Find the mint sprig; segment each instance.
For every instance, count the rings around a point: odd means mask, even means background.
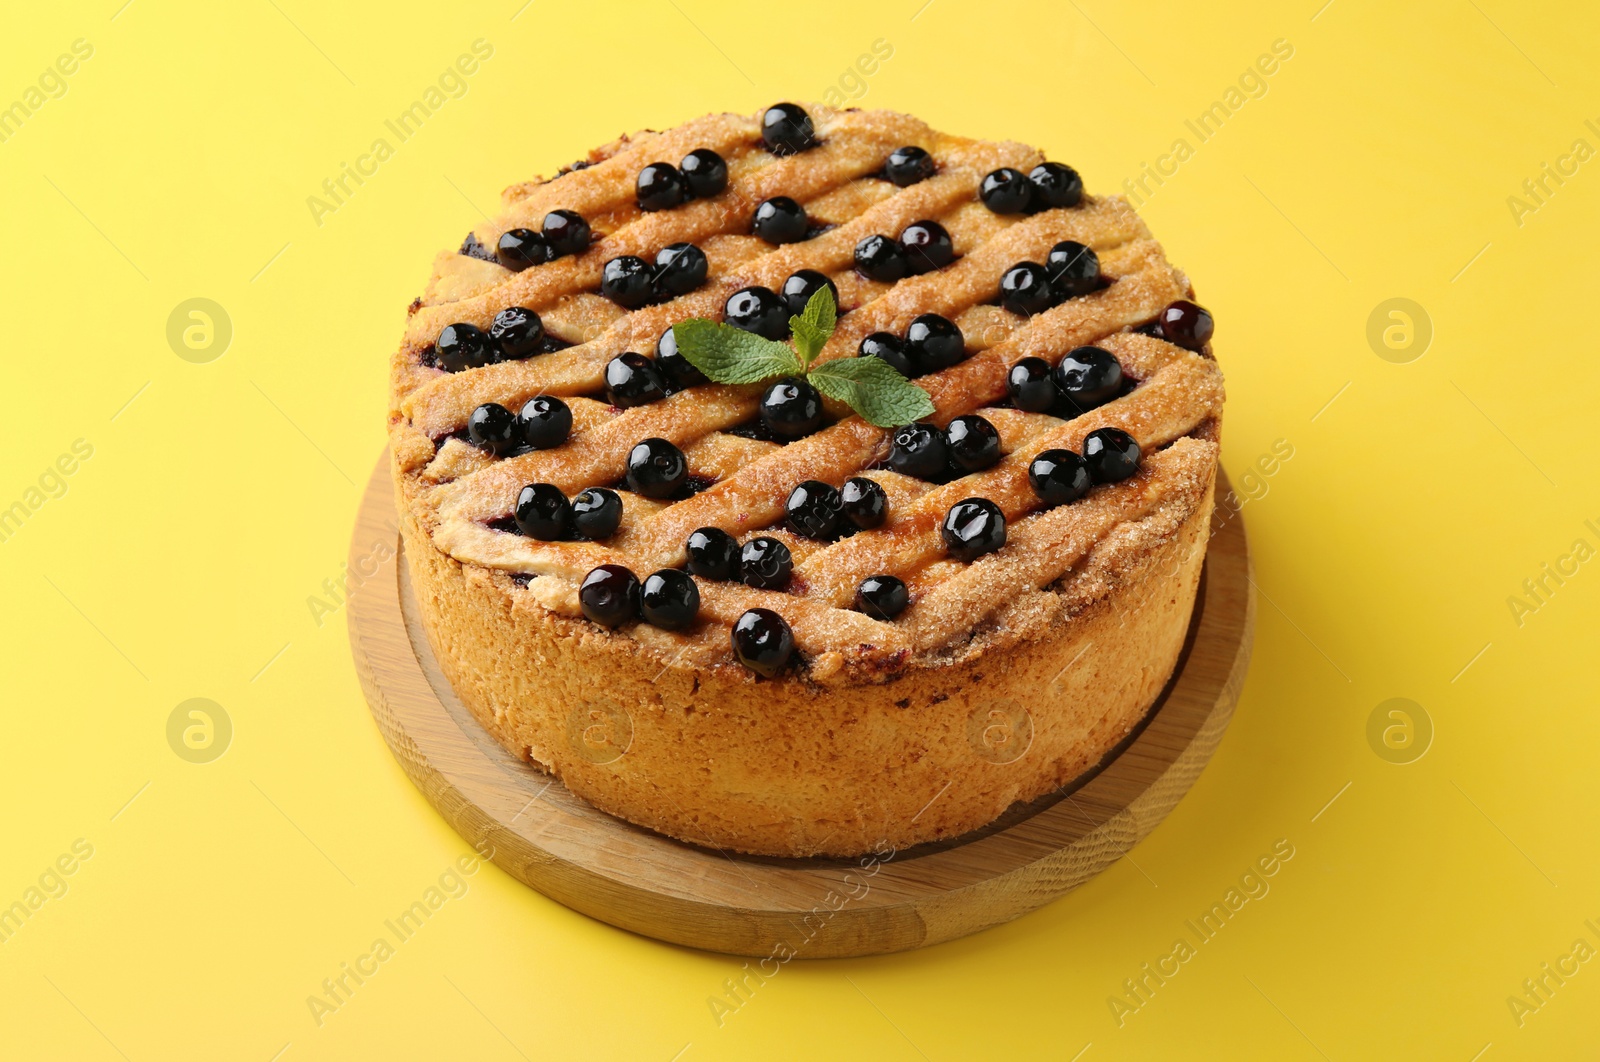
[[[678,352],[712,381],[725,384],[752,384],[782,376],[802,376],[826,397],[844,403],[870,423],[885,428],[908,424],[935,412],[928,394],[878,357],[839,358],[812,367],[836,327],[837,308],[830,288],[824,286],[812,295],[802,313],[789,318],[793,346],[703,318],[692,318],[672,326]]]

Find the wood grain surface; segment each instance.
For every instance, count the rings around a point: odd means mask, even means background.
[[[408,571],[400,553],[387,455],[368,483],[352,540],[349,569],[361,577],[350,598],[349,629],[356,666],[378,728],[411,779],[459,834],[513,876],[566,906],[619,927],[686,946],[740,955],[783,958],[855,956],[903,951],[962,936],[1014,919],[1063,895],[1116,861],[1160,822],[1186,793],[1218,745],[1232,713],[1248,666],[1254,618],[1247,540],[1240,517],[1216,518],[1187,644],[1172,679],[1137,731],[1093,774],[1026,806],[1015,806],[995,824],[960,839],[851,859],[791,860],[745,856],[687,845],[613,818],[574,796],[560,782],[502,750],[456,698],[438,668],[411,601]],[[1228,489],[1219,473],[1218,495]]]

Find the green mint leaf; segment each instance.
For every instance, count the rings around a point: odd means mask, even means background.
[[[812,294],[800,315],[791,316],[789,323],[803,367],[808,370],[811,363],[820,352],[835,329],[837,308],[831,289],[825,286]]]
[[[808,369],[811,363],[820,352],[827,341],[827,334],[819,331],[809,322],[798,316],[791,316],[790,323],[794,347],[799,357],[803,369]]]
[[[910,423],[934,413],[933,403],[925,391],[911,383],[893,368],[876,356],[838,358],[811,369],[806,378],[825,396],[846,404],[871,424],[886,428]]]
[[[775,376],[795,374],[803,371],[799,360],[789,346],[727,325],[702,318],[693,318],[674,324],[673,331],[679,352],[693,365],[713,381],[725,384],[747,384],[760,382]]]

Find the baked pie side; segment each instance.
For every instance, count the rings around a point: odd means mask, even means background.
[[[404,542],[421,617],[440,664],[459,696],[505,747],[547,769],[603,810],[686,841],[771,856],[847,855],[960,835],[1083,774],[1130,732],[1168,679],[1185,639],[1207,540],[1223,400],[1223,379],[1195,322],[1191,288],[1123,199],[1083,197],[1074,205],[1008,213],[996,171],[1034,171],[1044,160],[1032,147],[948,137],[903,114],[814,108],[802,143],[762,135],[766,115],[721,115],[617,140],[558,178],[508,188],[500,214],[439,258],[391,364],[391,452]],[[920,315],[937,314],[959,328],[963,359],[914,379],[931,396],[935,428],[976,413],[1000,443],[987,468],[918,477],[895,471],[896,435],[829,401],[821,428],[789,440],[761,428],[763,385],[696,384],[620,357],[659,358],[663,333],[685,318],[723,318],[731,297],[754,287],[777,293],[807,269],[832,281],[841,315],[818,361],[857,356],[872,336],[903,337]],[[778,589],[695,576],[695,622],[680,630],[632,620],[611,628],[587,618],[578,588],[599,565],[619,565],[638,576],[685,567],[687,539],[703,527],[780,543],[791,567]],[[1086,345],[1110,353],[1122,384],[1103,404],[1029,412],[1010,376],[1028,358],[1054,365]],[[1137,440],[1138,471],[1052,507],[1028,473],[1039,454],[1094,449],[1112,428]],[[881,526],[809,535],[786,525],[786,500],[808,480],[834,488],[868,478],[886,505]],[[753,609],[776,613],[794,651],[769,678],[736,658],[731,632]],[[630,489],[629,452],[644,440],[662,440],[687,466],[675,495],[654,500]],[[979,498],[1004,515],[1003,544],[967,559],[942,531],[952,508]],[[513,410],[554,397],[571,423],[560,445],[530,450],[535,424],[468,423],[485,403]],[[1053,278],[1051,252],[1066,240],[1092,249],[1099,277],[1065,297],[1029,301],[1031,280]],[[561,504],[592,487],[622,499],[621,520],[605,536],[581,538]],[[704,256],[649,269],[646,283],[611,262],[688,244]],[[904,611],[884,620],[861,585],[876,576],[903,583]],[[923,254],[925,272],[875,281],[879,235],[889,254]],[[725,163],[725,188],[697,195],[693,154]],[[538,501],[569,529],[550,541],[531,536]],[[529,484],[549,485],[519,524],[517,505]],[[912,146],[913,181],[884,164]],[[560,210],[584,221],[589,243],[570,242],[573,224]],[[532,343],[520,311],[531,311],[542,334]],[[493,454],[495,430],[516,435]]]

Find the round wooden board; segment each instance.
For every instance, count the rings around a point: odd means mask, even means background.
[[[1247,668],[1254,620],[1247,541],[1240,518],[1216,519],[1188,640],[1172,679],[1140,726],[1097,770],[1065,790],[1011,810],[997,823],[963,838],[855,860],[788,860],[745,856],[683,844],[609,816],[499,746],[455,697],[437,665],[417,618],[406,565],[401,559],[387,455],[366,489],[352,540],[349,630],[357,669],[379,730],[412,780],[456,831],[508,873],[564,905],[621,928],[686,946],[746,956],[837,957],[897,952],[956,938],[1017,918],[1074,889],[1122,856],[1172,810],[1208,762],[1229,721]]]

